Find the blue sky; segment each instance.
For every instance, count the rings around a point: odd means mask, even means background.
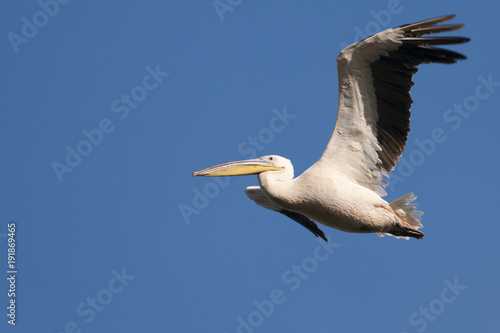
[[[1,269],[7,278],[7,224],[16,222],[16,326],[7,323],[9,281],[0,282],[1,330],[8,332],[401,332],[480,332],[499,327],[499,226],[497,213],[500,157],[497,149],[500,93],[498,14],[500,3],[482,0],[474,2],[408,0],[332,2],[288,1],[283,2],[220,0],[218,13],[212,1],[123,1],[114,3],[40,0],[2,3],[0,23],[2,34],[0,144],[3,160],[0,166],[0,237]],[[336,56],[343,46],[382,29],[456,12],[455,22],[468,24],[459,34],[473,38],[471,43],[451,47],[470,58],[453,66],[423,65],[414,80],[411,132],[402,162],[392,175],[387,201],[412,191],[418,195],[426,239],[419,241],[345,233],[320,225],[331,241],[327,246],[293,221],[253,204],[242,192],[246,186],[258,184],[255,176],[218,179],[192,178],[191,172],[220,163],[274,153],[290,158],[298,175],[319,158],[331,134],[336,119],[337,99]]]

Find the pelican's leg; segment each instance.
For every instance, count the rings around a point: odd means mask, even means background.
[[[389,233],[395,236],[402,237],[412,237],[418,239],[422,239],[425,235],[420,231],[416,229],[410,227],[402,226],[399,224],[397,224],[398,229],[397,230],[389,231]]]

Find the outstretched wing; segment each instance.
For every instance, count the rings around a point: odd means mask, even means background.
[[[259,186],[251,186],[246,188],[245,194],[256,203],[261,206],[268,209],[276,211],[285,215],[298,223],[306,228],[313,233],[316,237],[320,237],[326,241],[328,240],[322,230],[318,228],[315,222],[310,219],[302,214],[284,209],[280,207],[271,201],[260,188]]]
[[[334,131],[327,147],[320,159],[313,167],[332,168],[362,185],[375,191],[381,195],[385,195],[382,176],[391,171],[395,166],[403,152],[410,128],[410,109],[412,102],[410,90],[413,85],[412,77],[417,71],[417,66],[423,63],[443,63],[450,64],[467,58],[463,55],[449,50],[435,47],[435,45],[455,44],[468,42],[470,38],[460,37],[422,37],[422,35],[456,30],[462,28],[463,24],[445,25],[436,25],[454,18],[453,14],[389,29],[367,38],[344,49],[337,58],[339,89],[339,111]]]

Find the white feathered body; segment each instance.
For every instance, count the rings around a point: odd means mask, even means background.
[[[390,205],[375,192],[348,179],[341,173],[334,173],[314,172],[319,170],[316,164],[297,178],[287,182],[272,181],[272,173],[259,175],[260,187],[272,202],[286,209],[298,212],[322,224],[342,231],[358,233],[368,233],[375,232],[384,233],[394,228],[394,224],[398,221],[396,216],[390,210]]]

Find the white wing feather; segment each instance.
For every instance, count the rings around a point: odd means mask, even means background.
[[[455,15],[448,15],[386,30],[345,48],[337,58],[339,89],[339,108],[336,125],[327,147],[318,162],[310,168],[318,172],[334,172],[342,175],[361,185],[370,189],[382,196],[385,195],[383,176],[393,169],[404,150],[409,130],[411,99],[410,90],[413,85],[412,77],[417,71],[417,66],[423,63],[437,62],[442,63],[453,63],[467,57],[455,52],[431,46],[432,45],[465,43],[470,39],[462,37],[421,37],[421,35],[456,30],[462,28],[462,24],[448,25],[435,25],[452,19]]]

